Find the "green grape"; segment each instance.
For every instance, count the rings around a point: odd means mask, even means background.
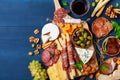
[[[32,60],[34,61],[30,62],[28,67],[31,73],[31,75],[35,78],[32,80],[46,80],[48,78],[46,70],[42,67],[41,62],[40,64],[38,60]]]

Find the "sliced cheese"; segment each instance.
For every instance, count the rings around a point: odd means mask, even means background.
[[[93,50],[80,48],[75,47],[76,50],[80,58],[83,62],[84,64],[88,62],[91,58],[93,55],[94,50],[93,52]]]

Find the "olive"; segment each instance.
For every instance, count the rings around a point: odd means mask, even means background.
[[[83,36],[85,38],[87,38],[87,33],[84,33]]]
[[[79,38],[82,42],[84,39],[81,35]]]
[[[81,47],[85,47],[85,44],[83,43],[80,44]]]
[[[75,43],[78,45],[82,42],[80,40]]]
[[[77,36],[81,36],[81,33],[76,33]]]
[[[80,28],[79,31],[80,32],[84,32],[84,28]]]
[[[92,39],[91,36],[88,36],[87,39],[91,40]]]
[[[89,45],[91,41],[87,41],[86,44]]]

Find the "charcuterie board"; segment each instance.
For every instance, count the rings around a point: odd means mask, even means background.
[[[68,70],[64,70],[63,65],[64,64],[63,59],[62,57],[64,56],[60,55],[58,62],[57,62],[51,66],[49,67],[48,68],[48,74],[51,80],[56,79],[61,80],[65,80],[74,79],[76,77],[84,76],[87,74],[85,74],[76,68],[74,68],[69,72]],[[92,67],[90,68],[93,69],[93,68],[96,69],[92,72],[90,72],[86,75],[92,74],[90,73],[95,73],[98,69],[98,65],[99,67],[96,55],[95,49],[93,45],[93,42],[88,48],[82,49],[84,48],[79,48],[74,46],[70,46],[73,47],[76,49],[77,53],[79,53],[79,56],[82,55],[84,55],[83,51],[82,52],[78,50],[92,51],[92,52],[93,53],[89,54],[90,53],[86,54],[92,56],[90,57],[89,58],[84,64],[86,64]],[[69,36],[71,38],[69,38],[68,39],[68,35],[65,35],[64,37],[63,31],[64,33],[63,29],[64,30],[61,26],[59,26],[59,23],[54,22],[54,21],[53,19],[53,24],[54,24],[58,25],[59,29],[60,29],[60,33],[59,36],[55,41],[55,42],[57,45],[57,49],[61,51],[64,44],[67,44],[63,42],[65,41],[60,39],[63,38],[61,39],[67,38],[66,40],[68,41],[72,41],[70,40],[72,37],[73,36]],[[86,21],[81,21],[83,20],[73,18],[67,14],[66,15],[64,18],[64,20],[66,20],[64,24],[73,24],[71,25],[76,24],[82,24],[82,27],[88,30],[88,32],[89,30],[90,32],[89,27]],[[59,2],[59,0],[54,0],[55,10],[56,14],[57,13],[56,11],[61,9],[62,8]],[[56,74],[52,75],[51,71],[52,71],[53,69]],[[67,22],[68,19],[72,21],[73,22]],[[85,56],[83,56],[81,57],[81,61],[82,60],[84,61],[82,58],[82,57],[83,57]],[[55,76],[60,76],[56,78]],[[77,23],[75,22],[76,20],[77,22]],[[71,49],[75,50],[73,48]],[[69,58],[69,53],[68,56]],[[73,44],[72,42],[71,44]],[[68,45],[67,47],[69,47]],[[67,62],[66,64],[68,64]]]

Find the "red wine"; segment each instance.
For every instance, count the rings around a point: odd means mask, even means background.
[[[82,15],[86,13],[88,10],[88,3],[86,1],[80,0],[75,0],[77,1],[73,1],[71,5],[71,8],[72,12],[78,15]]]

